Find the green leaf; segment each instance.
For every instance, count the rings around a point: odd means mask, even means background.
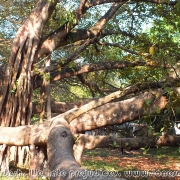
[[[113,145],[116,146],[117,144],[116,140],[115,142],[114,140]]]
[[[163,126],[160,130],[161,133],[164,129],[164,128]]]
[[[165,87],[164,90],[169,93],[171,92],[171,88],[169,87]]]
[[[145,150],[144,152],[143,150],[143,155],[146,155],[147,154],[147,150]]]
[[[160,107],[158,106],[156,109],[156,112],[158,115],[161,111]]]
[[[126,147],[130,145],[129,144],[128,142],[126,143],[125,144]]]
[[[145,102],[147,106],[149,106],[151,102],[151,99],[146,99]]]
[[[12,91],[11,89],[11,93],[14,93],[15,92],[14,88]]]

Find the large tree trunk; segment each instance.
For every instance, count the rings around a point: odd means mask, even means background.
[[[68,124],[65,120],[61,119],[62,120],[59,120],[58,124],[59,125],[55,124],[50,131],[47,142],[47,146],[49,159],[49,164],[48,162],[50,172],[51,180],[81,180],[85,179],[90,180],[123,180],[123,179],[119,177],[112,177],[105,175],[103,175],[100,171],[99,173],[86,170],[82,169],[76,161],[73,154],[73,150],[74,140],[70,130]]]
[[[38,48],[43,29],[46,22],[54,10],[55,6],[58,1],[55,1],[47,3],[46,0],[39,0],[35,7],[33,11],[23,24],[19,29],[13,42],[12,47],[11,54],[9,60],[9,62],[4,80],[3,95],[0,102],[0,126],[8,126],[12,127],[30,124],[30,120],[32,112],[32,89],[31,75],[32,67]],[[6,147],[3,154],[2,163],[0,164],[1,168],[1,172],[4,169],[1,164],[8,163],[9,147]],[[8,171],[7,167],[5,171]]]
[[[9,60],[9,65],[6,71],[6,77],[4,83],[4,94],[2,99],[0,103],[0,114],[1,126],[17,126],[21,125],[30,124],[30,120],[32,108],[31,100],[32,94],[32,90],[31,75],[32,67],[42,33],[44,25],[52,12],[57,2],[47,4],[45,0],[42,0],[37,3],[36,7],[29,17],[20,28],[17,33],[16,37],[13,42],[11,53]]]
[[[30,145],[31,149],[31,159],[30,161],[31,169],[37,169],[41,168],[41,164],[35,162],[44,162],[46,159],[46,155],[42,148],[48,144],[48,136],[52,128],[57,129],[62,123],[64,119],[68,122],[72,122],[70,125],[72,132],[79,132],[89,130],[109,124],[111,125],[115,124],[119,124],[125,122],[133,120],[138,117],[142,116],[148,113],[156,113],[158,105],[158,110],[164,108],[167,103],[166,97],[163,96],[163,91],[158,90],[149,92],[147,92],[138,96],[134,98],[128,99],[126,103],[124,103],[125,101],[119,102],[121,104],[111,103],[112,107],[109,107],[109,104],[105,104],[113,99],[120,98],[127,94],[124,92],[118,91],[107,96],[103,98],[98,99],[82,106],[78,108],[75,108],[55,117],[50,120],[38,125],[33,125],[14,127],[0,127],[0,144],[3,144],[21,146]],[[98,119],[97,124],[94,116],[98,111],[102,112],[103,107],[109,111],[103,111],[106,113],[108,118],[104,119],[103,117],[99,118],[101,114],[96,116]],[[151,104],[145,108],[145,103],[146,99],[151,100]],[[77,149],[80,147],[79,160],[84,147],[80,144]],[[57,144],[59,136],[54,136],[53,134],[54,141]],[[48,153],[48,158],[52,155],[57,153],[57,151],[53,151],[51,155],[49,150]],[[129,89],[129,92],[133,92],[136,88],[134,87]],[[93,118],[93,120],[88,120],[88,124],[85,119],[89,118]],[[66,143],[60,144],[56,148],[63,146]],[[48,163],[55,165],[50,159]],[[72,153],[72,149],[68,149],[69,151],[69,153]],[[59,159],[63,158],[68,158],[64,155]],[[60,168],[61,160],[57,166]],[[43,154],[39,160],[39,154]],[[78,118],[79,122],[75,119]],[[131,104],[130,108],[128,104]],[[69,126],[65,127],[69,129]],[[88,115],[87,111],[90,112]],[[156,91],[156,96],[154,95]],[[129,117],[129,112],[131,112]],[[122,116],[124,118],[119,118]],[[92,110],[93,114],[91,114]],[[78,162],[79,161],[77,157]]]

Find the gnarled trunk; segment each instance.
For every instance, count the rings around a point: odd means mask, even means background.
[[[3,95],[0,102],[0,125],[2,126],[13,127],[30,124],[30,120],[32,112],[32,89],[31,74],[33,63],[35,59],[43,29],[46,22],[52,13],[58,1],[55,1],[47,3],[46,0],[40,0],[36,5],[33,11],[23,24],[19,29],[13,42],[12,47],[11,53],[3,84]],[[7,164],[8,162],[9,147],[5,147],[2,160],[1,167],[1,171],[3,170],[2,166],[3,163]],[[7,167],[4,171],[8,170]]]
[[[58,121],[58,125],[53,126],[51,130],[50,131],[47,142],[48,155],[49,161],[48,166],[49,164],[49,175],[51,180],[81,180],[85,179],[90,180],[124,180],[124,179],[117,176],[118,177],[111,177],[106,175],[108,174],[102,174],[102,172],[95,172],[82,169],[76,161],[73,154],[73,150],[74,140],[70,130],[68,124],[65,120],[61,119]]]

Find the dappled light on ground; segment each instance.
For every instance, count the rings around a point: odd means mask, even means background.
[[[155,149],[151,149],[144,154],[142,150],[130,151],[126,151],[123,155],[121,154],[119,149],[96,149],[91,152],[89,151],[85,151],[82,158],[82,164],[84,168],[93,169],[91,170],[101,169],[107,171],[118,171],[122,172],[129,171],[139,171],[158,172],[177,171],[179,172],[178,177],[173,176],[173,177],[166,176],[165,178],[157,176],[145,178],[144,180],[146,179],[150,180],[159,179],[164,179],[179,180],[180,178],[180,154],[179,149],[178,147],[174,147],[168,148],[170,147],[164,148]],[[140,179],[144,179],[142,178],[137,178]]]
[[[111,156],[107,157],[102,157],[98,156],[96,157],[85,155],[84,155],[82,159],[84,161],[100,161],[106,163],[112,163],[117,162],[115,163],[118,167],[119,165],[119,170],[129,170],[133,169],[142,170],[152,170],[156,169],[161,170],[165,169],[174,170],[180,170],[180,161],[178,160],[167,158],[163,160],[161,159],[155,159],[146,155],[145,156],[137,157],[133,157],[123,156],[118,158],[118,157]]]

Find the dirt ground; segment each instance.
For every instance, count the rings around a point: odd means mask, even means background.
[[[180,158],[170,156],[168,153],[172,153],[173,155],[173,151],[171,152],[168,151],[167,154],[162,153],[158,153],[160,154],[152,157],[153,151],[149,154],[142,154],[144,153],[140,150],[132,151],[127,151],[122,155],[119,150],[114,149],[116,150],[111,150],[111,153],[107,154],[106,154],[103,149],[103,154],[100,153],[100,152],[94,155],[88,155],[84,154],[81,161],[86,162],[86,161],[100,163],[99,166],[103,166],[103,162],[105,164],[109,164],[109,166],[115,166],[118,171],[122,172],[122,177],[129,179],[151,180],[180,180]],[[152,174],[147,177],[142,177],[142,172]],[[131,175],[126,175],[127,171],[129,171]],[[136,172],[141,173],[136,176],[134,173],[138,173]],[[127,177],[130,176],[132,177]]]

